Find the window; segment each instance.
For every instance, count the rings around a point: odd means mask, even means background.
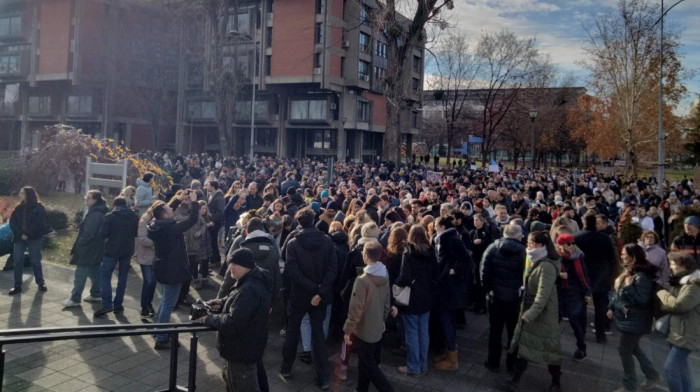
[[[268,47],[272,47],[273,37],[272,31],[272,27],[268,27],[267,29],[266,38],[266,46]]]
[[[313,130],[308,132],[307,139],[307,147],[317,149],[337,149],[336,130]]]
[[[29,106],[28,111],[30,115],[39,116],[47,116],[51,114],[51,96],[42,96],[40,97],[29,97]]]
[[[414,72],[420,73],[421,71],[421,58],[418,56],[414,56],[413,59],[413,68]]]
[[[0,54],[10,53],[14,54],[15,53],[19,53],[22,51],[31,49],[29,44],[18,44],[16,45],[0,46]]]
[[[321,53],[315,53],[314,56],[314,68],[320,68],[321,66]]]
[[[359,47],[361,52],[366,53],[368,50],[370,45],[370,41],[371,39],[369,35],[364,33],[360,33],[359,40]]]
[[[341,57],[340,72],[340,76],[343,77],[345,76],[345,57]]]
[[[238,12],[238,27],[237,31],[244,34],[249,34],[250,30],[250,16],[248,11]],[[235,15],[229,15],[229,25],[233,31],[236,25]]]
[[[187,107],[188,111],[188,117],[190,120],[195,119],[215,119],[216,109],[214,101],[201,101],[199,102],[189,102]]]
[[[5,99],[0,99],[0,116],[10,116],[14,114],[14,107],[15,103],[10,101],[9,102],[4,100]]]
[[[416,111],[412,111],[410,121],[411,119],[411,128],[418,128],[418,112]]]
[[[276,147],[277,131],[276,129],[255,129],[255,146],[270,147]]]
[[[412,90],[414,93],[418,93],[420,89],[420,79],[414,78],[412,78]]]
[[[359,60],[358,69],[358,73],[359,79],[365,81],[369,81],[370,66],[369,62],[363,61],[364,60]]]
[[[369,102],[365,101],[358,101],[358,106],[357,121],[360,122],[369,122],[370,106]]]
[[[271,74],[271,55],[266,55],[265,66],[265,74],[266,76],[270,76]]]
[[[385,76],[385,69],[381,67],[377,66],[374,66],[374,81],[377,83],[382,83]]]
[[[239,73],[245,77],[249,77],[249,67],[248,56],[246,55],[239,55],[236,59],[235,64],[236,62],[236,69]]]
[[[73,116],[92,116],[92,96],[68,96],[68,106],[67,111],[68,115]]]
[[[320,44],[322,43],[323,31],[323,25],[320,23],[316,23],[315,28],[315,42],[316,44]]]
[[[367,132],[363,132],[363,150],[373,150],[377,151],[377,152],[381,150],[382,143],[383,141],[382,134],[380,133]]]
[[[387,43],[377,42],[375,46],[376,50],[375,51],[376,56],[386,59],[387,57]]]
[[[21,35],[22,26],[21,23],[21,16],[7,16],[5,17],[0,17],[0,37],[17,37]]]
[[[16,55],[0,55],[0,74],[19,74],[19,55],[15,54]]]
[[[291,100],[291,107],[290,120],[327,120],[327,100]]]
[[[366,9],[362,8],[360,11],[360,22],[363,24],[368,25],[369,23],[369,17],[367,12]]]
[[[250,101],[237,101],[235,107],[235,116],[236,120],[250,121],[251,107]],[[256,100],[255,105],[255,117],[256,121],[268,121],[268,102],[265,100]]]
[[[325,0],[316,0],[316,14],[320,14],[323,13],[323,9]]]

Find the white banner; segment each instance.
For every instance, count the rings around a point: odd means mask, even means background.
[[[9,84],[5,86],[5,90],[4,101],[6,103],[13,103],[19,101],[19,87],[20,87],[19,83],[14,83],[16,84]]]

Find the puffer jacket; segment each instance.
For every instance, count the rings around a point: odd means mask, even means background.
[[[135,195],[135,205],[138,209],[139,213],[139,216],[142,216],[148,209],[154,201],[153,191],[150,184],[145,182],[140,178],[136,180],[137,189]]]
[[[400,272],[395,284],[401,287],[411,287],[411,293],[408,306],[401,306],[402,312],[408,314],[422,314],[431,310],[434,303],[435,283],[437,276],[437,261],[434,250],[431,248],[424,252],[417,250],[412,244],[408,244],[403,256],[401,263]]]
[[[107,206],[103,203],[95,203],[89,210],[79,225],[79,232],[71,251],[71,259],[70,264],[90,267],[95,266],[99,266],[103,258],[105,247],[105,240],[102,232],[105,215],[108,211]]]
[[[661,302],[661,311],[671,314],[670,321],[670,329],[667,341],[674,346],[696,351],[700,349],[700,284],[696,281],[700,281],[700,271],[696,271],[679,279],[672,279],[672,283],[669,290],[661,290],[656,293]]]
[[[435,237],[435,245],[438,264],[437,291],[437,305],[440,310],[457,310],[466,308],[468,298],[467,287],[467,282],[472,280],[473,263],[470,252],[466,248],[455,228],[451,228],[444,231]],[[455,270],[454,274],[450,274],[450,270]]]
[[[44,206],[40,202],[35,205],[28,208],[26,204],[20,204],[14,209],[10,218],[10,225],[14,238],[14,242],[20,242],[22,241],[21,237],[23,234],[27,236],[29,241],[39,239],[45,234],[48,226],[46,212]],[[25,219],[26,223],[24,225],[22,220]],[[25,208],[26,210],[26,217],[25,214]]]
[[[526,296],[534,295],[534,301],[530,308],[525,310],[522,303],[518,322],[510,348],[511,353],[517,351],[519,357],[534,362],[547,365],[560,365],[561,361],[558,299],[556,287],[556,282],[561,269],[561,261],[545,258],[535,262],[529,274],[526,278],[525,291]],[[523,321],[523,315],[527,318],[529,322]]]
[[[209,197],[208,202],[209,211],[212,217],[213,224],[220,226],[224,224],[224,212],[226,204],[223,192],[221,190],[217,190]]]
[[[655,277],[642,272],[637,272],[634,276],[634,280],[631,285],[624,286],[616,281],[617,290],[608,308],[614,311],[614,318],[617,329],[623,332],[635,334],[646,334],[651,331],[652,321],[652,305],[651,300],[655,284],[654,281]],[[624,311],[625,307],[628,309],[626,316]],[[618,281],[622,278],[618,277]]]
[[[197,222],[189,229],[184,234],[187,253],[188,256],[196,256],[197,261],[207,259],[210,240],[207,229],[207,223],[205,218],[200,213]],[[175,215],[175,221],[180,222],[187,220],[190,214],[190,206],[185,203],[181,203],[176,210]]]
[[[129,258],[134,254],[135,239],[137,235],[139,218],[135,213],[126,207],[121,208],[117,208],[104,216],[103,235],[106,239],[105,251],[104,252],[105,257],[118,259]]]
[[[483,288],[487,292],[493,291],[494,296],[498,301],[507,302],[516,302],[520,301],[519,290],[522,284],[526,254],[525,246],[520,243],[517,239],[507,238],[501,238],[489,246],[486,250],[484,254],[480,272]]]
[[[241,248],[247,248],[253,253],[256,266],[268,271],[271,275],[273,284],[271,289],[275,296],[281,288],[281,275],[279,265],[280,255],[280,251],[274,239],[271,235],[261,231],[253,231],[247,235],[245,239],[240,245]]]
[[[285,245],[285,275],[290,282],[289,304],[293,306],[308,307],[312,298],[316,295],[320,295],[322,299],[321,307],[332,303],[333,297],[332,293],[337,271],[337,261],[334,246],[330,238],[314,227],[309,227],[297,231],[295,236],[290,238]]]

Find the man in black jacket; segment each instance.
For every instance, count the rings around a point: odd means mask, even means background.
[[[128,208],[126,200],[122,197],[116,197],[113,202],[113,211],[105,216],[102,233],[106,239],[105,251],[101,267],[101,285],[102,307],[94,313],[95,318],[111,312],[120,313],[124,311],[122,304],[125,292],[130,262],[135,246],[135,239],[137,235],[139,218],[133,211]],[[113,301],[111,281],[112,273],[118,265],[118,282],[115,296]]]
[[[504,325],[507,329],[508,343],[512,340],[517,323],[520,309],[520,299],[519,290],[522,285],[526,252],[521,242],[523,237],[521,226],[513,224],[507,224],[503,231],[504,238],[498,239],[485,250],[480,273],[484,290],[489,293],[489,321],[490,325],[489,338],[489,354],[485,365],[489,370],[497,372],[500,366],[500,360],[503,348],[502,335]],[[506,366],[509,371],[513,370],[516,362],[516,355],[508,354],[506,361]]]
[[[209,233],[211,242],[212,256],[211,261],[213,266],[219,266],[221,263],[221,258],[218,240],[219,231],[224,223],[224,211],[226,204],[223,192],[220,188],[219,181],[213,180],[207,184],[208,199],[207,203],[212,219],[213,225],[209,227]]]
[[[231,253],[228,258],[229,273],[236,281],[232,291],[226,298],[209,301],[209,305],[222,310],[221,314],[214,314],[202,317],[198,321],[218,330],[217,342],[219,353],[227,362],[223,370],[223,376],[227,386],[227,392],[260,392],[260,387],[258,370],[268,338],[268,316],[272,299],[272,279],[269,273],[255,265],[253,252],[244,247]]]
[[[330,238],[314,227],[315,214],[310,208],[304,208],[295,215],[301,229],[290,238],[285,246],[286,258],[285,275],[291,284],[288,302],[288,314],[287,331],[283,351],[283,360],[280,373],[284,378],[290,378],[292,368],[296,355],[302,319],[307,312],[311,322],[313,359],[316,372],[316,380],[322,390],[330,389],[329,378],[328,354],[323,329],[323,323],[328,305],[332,303],[333,295],[332,291],[337,271],[337,259],[333,244]]]
[[[611,288],[612,276],[616,262],[616,250],[610,237],[606,234],[596,230],[596,213],[587,213],[583,218],[585,228],[574,235],[576,244],[584,254],[586,266],[591,280],[591,289],[595,314],[595,324],[596,342],[601,343],[607,343],[606,334],[610,334],[610,321],[606,316],[608,304],[608,294]]]

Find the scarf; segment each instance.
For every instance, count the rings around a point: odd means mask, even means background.
[[[589,290],[589,284],[586,279],[581,263],[580,257],[576,257],[573,259],[574,265],[574,271],[579,280],[582,284],[585,289]],[[562,279],[562,288],[567,289],[569,285],[568,279]],[[572,255],[567,253],[562,255],[562,257],[569,260],[572,260]],[[561,272],[563,273],[567,272],[563,262],[561,265]],[[578,256],[578,254],[575,255]]]
[[[525,276],[528,276],[531,270],[536,263],[547,256],[547,248],[543,246],[543,247],[532,249],[533,250],[528,249],[527,251],[525,269]]]

